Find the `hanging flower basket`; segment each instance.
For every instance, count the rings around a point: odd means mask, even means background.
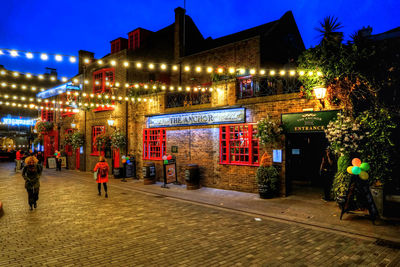
[[[38,121],[35,126],[35,130],[36,129],[38,133],[43,133],[51,131],[54,127],[54,123],[53,122],[43,121]]]
[[[283,129],[280,123],[277,121],[272,120],[268,118],[264,118],[266,119],[261,119],[257,124],[257,133],[256,135],[262,145],[276,144],[280,144],[281,140],[282,142],[282,137]]]
[[[111,141],[111,145],[112,147],[118,149],[116,148],[121,148],[125,146],[127,142],[126,137],[120,130],[116,130],[110,137]]]
[[[98,148],[98,150],[101,150],[110,139],[110,137],[104,133],[105,134],[102,134],[98,135],[95,139],[95,143]]]
[[[85,141],[84,134],[83,134],[79,132],[76,132],[71,135],[71,143],[70,143],[74,149],[77,149],[84,145]]]

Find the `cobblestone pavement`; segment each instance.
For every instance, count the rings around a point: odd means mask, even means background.
[[[265,218],[257,220],[252,215],[135,191],[121,185],[109,184],[109,199],[97,195],[97,188],[93,180],[71,171],[65,171],[58,173],[53,170],[46,170],[41,180],[41,186],[38,207],[35,211],[29,211],[24,183],[20,175],[12,173],[10,164],[0,164],[0,199],[4,205],[4,215],[0,219],[0,266],[180,266],[351,266],[355,265],[370,266],[400,266],[400,248],[383,245],[378,245],[374,240],[358,238],[331,231]]]

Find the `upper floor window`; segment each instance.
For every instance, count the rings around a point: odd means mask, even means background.
[[[118,39],[111,42],[111,54],[118,52],[121,50],[121,43],[120,39]]]
[[[52,110],[50,110],[50,103],[46,103],[44,109],[41,110],[41,120],[44,121],[53,122],[54,120],[54,111]]]
[[[137,30],[130,32],[128,38],[128,49],[133,50],[134,50],[140,47],[140,31],[138,28]]]
[[[106,93],[110,91],[111,87],[114,82],[114,68],[106,68],[94,72],[93,75],[93,93]]]

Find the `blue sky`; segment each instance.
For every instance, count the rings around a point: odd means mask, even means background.
[[[119,37],[126,37],[128,32],[138,27],[144,28],[155,31],[174,22],[174,7],[183,6],[183,0],[151,0],[143,1],[121,0],[111,1],[95,0],[9,0],[1,2],[0,17],[0,48],[8,48],[53,53],[57,53],[77,55],[78,50],[82,49],[94,52],[96,57],[101,57],[110,51],[109,41]],[[319,42],[318,35],[315,29],[323,18],[329,15],[337,17],[344,26],[343,30],[346,36],[365,26],[373,26],[373,34],[380,33],[400,26],[399,3],[393,0],[382,0],[346,1],[342,0],[310,1],[297,0],[289,1],[270,1],[204,0],[198,1],[186,0],[187,14],[192,17],[204,37],[216,38],[278,19],[288,10],[292,10],[306,47],[314,46]],[[71,64],[66,62],[60,63],[51,60],[43,62],[37,59],[30,61],[21,57],[15,58],[0,55],[0,63],[9,69],[25,72],[39,73],[44,72],[45,67],[57,68],[60,76],[71,76],[77,72],[77,64]]]

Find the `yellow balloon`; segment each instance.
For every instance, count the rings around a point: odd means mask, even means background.
[[[359,177],[363,180],[368,180],[369,176],[367,172],[363,171],[361,171],[361,174],[360,172]]]
[[[347,169],[347,171],[349,174],[353,174],[352,171],[353,166],[349,166]]]

